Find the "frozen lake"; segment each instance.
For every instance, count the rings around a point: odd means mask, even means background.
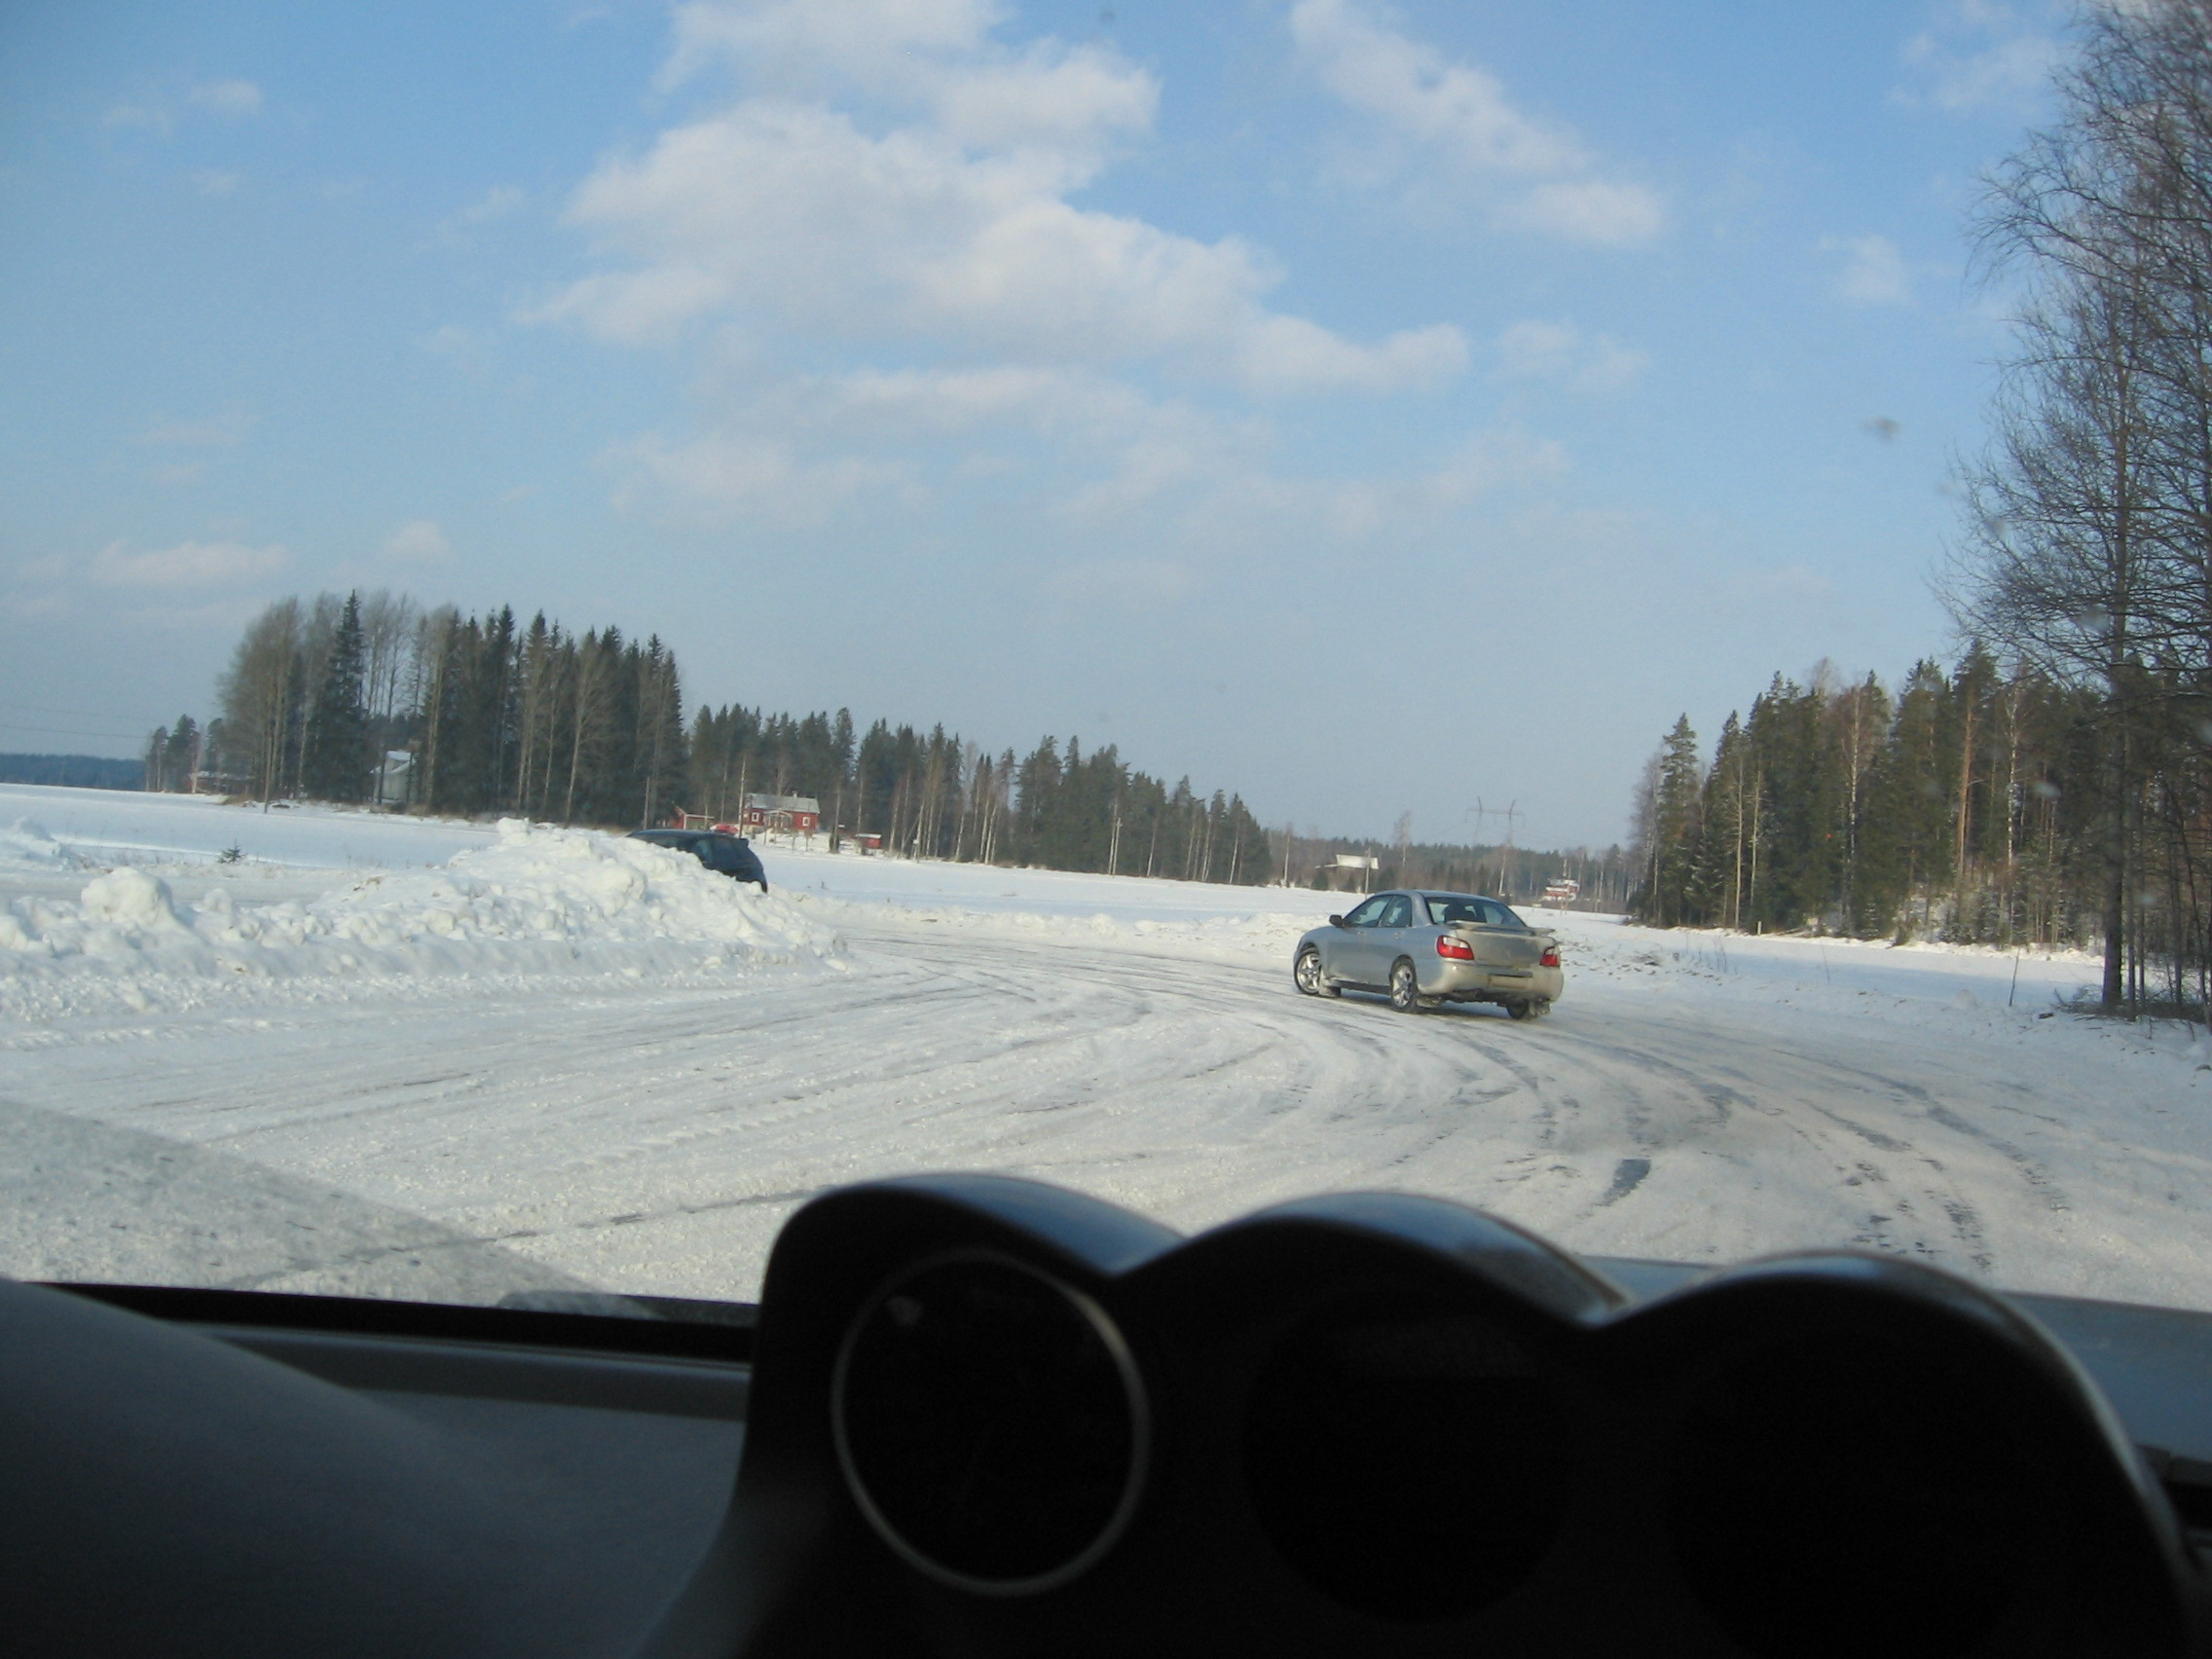
[[[763,850],[775,888],[766,902],[651,879],[629,901],[586,839],[306,809],[279,816],[164,797],[9,789],[0,822],[29,821],[0,855],[0,898],[24,943],[0,949],[1,1268],[31,1277],[112,1276],[475,1299],[512,1288],[586,1285],[712,1297],[748,1296],[782,1217],[825,1185],[919,1168],[989,1168],[1070,1184],[1194,1229],[1321,1188],[1384,1187],[1458,1198],[1590,1252],[1715,1262],[1785,1247],[1858,1243],[2017,1287],[2212,1308],[2212,1128],[2200,1033],[2080,1018],[2055,1002],[2096,977],[2088,959],[1657,932],[1593,916],[1534,916],[1562,933],[1569,989],[1552,1019],[1521,1025],[1487,1008],[1403,1017],[1374,999],[1304,1000],[1288,983],[1290,944],[1343,897]],[[162,904],[113,884],[81,896],[113,864],[166,885]]]

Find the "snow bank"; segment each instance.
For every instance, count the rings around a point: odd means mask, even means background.
[[[180,905],[168,885],[139,867],[122,866],[93,877],[75,903],[19,897],[0,912],[0,1007],[65,1009],[103,987],[134,1007],[144,1007],[153,981],[559,973],[728,972],[771,966],[823,968],[841,966],[844,945],[833,930],[791,905],[709,870],[690,856],[634,840],[503,821],[493,845],[455,856],[443,868],[368,876],[312,901],[241,905],[219,885],[198,905]],[[19,829],[14,834],[36,856],[38,843]]]
[[[2100,964],[2080,950],[2006,950],[1965,945],[1892,946],[1889,942],[1647,928],[1615,915],[1520,907],[1530,924],[1553,931],[1564,960],[1569,1003],[1603,986],[1638,994],[1711,998],[1717,1013],[1751,1004],[1899,1014],[1914,1022],[1979,1014],[2000,1021],[2031,1017],[2094,986]],[[1287,974],[1295,941],[1351,897],[1279,889],[1240,889],[1145,882],[1140,878],[1060,877],[1055,872],[996,872],[1016,886],[979,906],[965,896],[937,899],[915,880],[903,891],[883,884],[860,897],[824,882],[820,891],[791,892],[793,903],[862,940],[878,932],[908,937],[938,934],[1132,952],[1257,966]],[[1147,889],[1178,885],[1190,890],[1163,903]],[[1267,906],[1243,911],[1211,908],[1224,900]],[[1017,908],[1024,899],[1042,899],[1049,907]],[[1100,906],[1086,913],[1077,907],[1087,898]]]
[[[65,853],[83,864],[211,865],[235,847],[245,864],[313,869],[429,867],[462,852],[490,847],[498,838],[491,824],[400,815],[320,804],[280,804],[273,810],[226,803],[216,797],[0,784],[0,824],[18,818],[35,819]],[[0,875],[7,870],[4,845],[0,847]]]
[[[0,830],[0,870],[48,872],[78,867],[78,861],[49,833],[38,821],[18,818]]]

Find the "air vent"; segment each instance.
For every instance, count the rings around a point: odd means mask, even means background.
[[[1111,1319],[1089,1297],[1011,1258],[977,1253],[937,1258],[897,1274],[874,1294],[852,1324],[837,1361],[832,1411],[838,1452],[854,1499],[898,1555],[941,1582],[983,1595],[1029,1595],[1069,1582],[1105,1554],[1131,1514],[1141,1487],[1149,1434],[1144,1392],[1126,1346]]]

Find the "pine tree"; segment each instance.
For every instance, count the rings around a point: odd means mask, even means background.
[[[1650,881],[1639,912],[1661,926],[1675,926],[1684,921],[1689,902],[1689,881],[1697,848],[1698,818],[1702,784],[1695,733],[1684,715],[1679,718],[1661,748],[1652,802],[1651,845],[1648,850]]]
[[[183,713],[178,719],[167,739],[164,766],[165,779],[164,788],[171,792],[190,793],[196,789],[203,746],[203,736],[191,716]]]
[[[301,781],[309,794],[333,801],[355,802],[364,797],[370,769],[368,721],[364,694],[364,652],[358,595],[350,594],[338,618],[318,690],[309,719]]]

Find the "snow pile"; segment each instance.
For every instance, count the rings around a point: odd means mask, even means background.
[[[318,804],[265,810],[257,804],[228,804],[214,796],[0,784],[0,826],[19,818],[36,820],[77,866],[122,864],[207,866],[234,850],[245,864],[298,868],[433,867],[461,852],[490,847],[498,838],[491,824],[419,817]],[[4,831],[0,830],[0,879],[11,873]]]
[[[29,870],[47,872],[76,867],[77,861],[36,821],[19,818],[0,830],[0,870]]]
[[[445,974],[711,972],[760,966],[839,965],[844,946],[833,931],[787,903],[709,870],[690,856],[641,842],[508,820],[492,845],[459,854],[442,868],[371,876],[309,902],[241,905],[218,886],[198,906],[180,906],[167,884],[137,867],[118,867],[91,879],[76,903],[19,897],[0,912],[0,997],[39,976],[96,975],[104,981],[164,976],[282,977]]]

